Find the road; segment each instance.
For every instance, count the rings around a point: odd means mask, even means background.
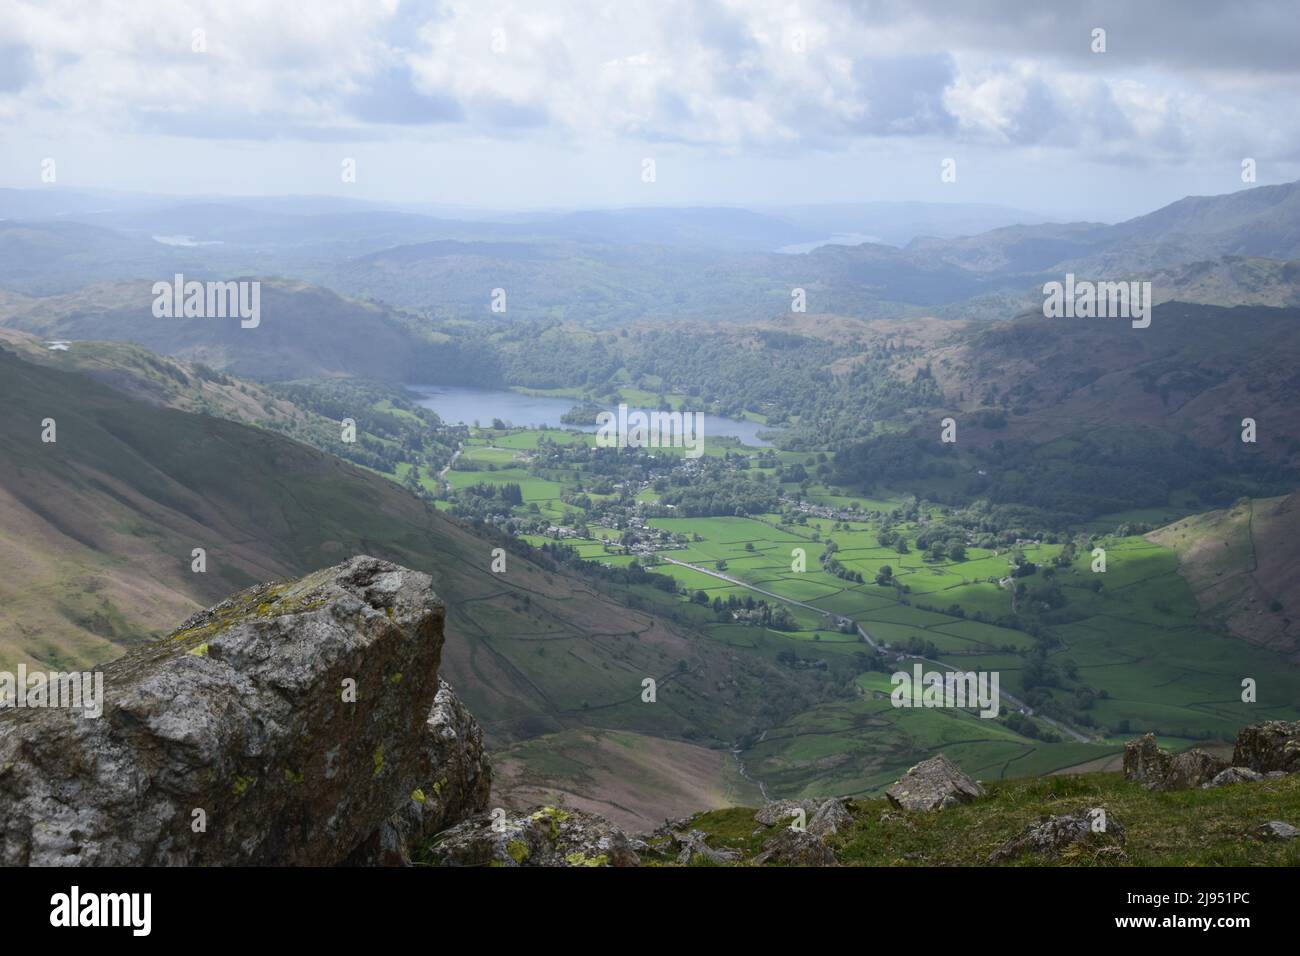
[[[440,470],[437,475],[437,480],[444,480],[446,475],[451,469],[462,452],[462,448],[458,446],[457,450],[453,454],[447,465]]]
[[[657,552],[656,557],[668,563],[684,567],[719,579],[791,605],[802,607],[824,615],[838,616],[814,605],[792,599],[756,586],[726,574],[681,561]],[[1042,715],[1036,715],[1031,707],[1016,697],[999,689],[999,699],[1012,707],[1049,725],[1062,734],[1082,743],[1093,743],[1094,739],[1071,727]],[[962,672],[959,668],[941,661],[903,653],[893,653],[892,660],[918,659],[947,670]],[[888,656],[890,652],[875,642],[860,623],[855,622],[856,631],[872,649]]]

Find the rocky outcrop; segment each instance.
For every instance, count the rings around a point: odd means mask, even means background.
[[[824,802],[809,822],[807,829],[809,833],[822,838],[836,834],[852,822],[852,816],[844,798],[833,798]]]
[[[804,829],[818,836],[833,835],[852,819],[844,797],[770,801],[757,811],[754,818],[756,822],[766,827],[783,826],[792,829],[802,818]]]
[[[62,709],[0,711],[0,864],[224,865],[233,864],[324,865],[339,863],[388,826],[394,840],[422,834],[480,803],[487,784],[476,727],[451,696],[440,695],[438,676],[444,612],[428,576],[364,555],[290,583],[253,587],[192,618],[167,638],[140,647],[103,668],[104,707],[99,719]],[[426,797],[418,813],[410,805],[418,791]]]
[[[697,829],[689,829],[683,831],[670,833],[670,846],[677,849],[676,862],[681,865],[726,865],[736,862],[740,857],[740,852],[731,849],[711,847],[707,842],[707,834]]]
[[[1229,765],[1225,760],[1201,750],[1194,748],[1177,754],[1172,759],[1169,772],[1163,786],[1156,789],[1175,790],[1198,788],[1211,781]]]
[[[1201,787],[1210,782],[1229,765],[1224,760],[1195,748],[1174,755],[1160,748],[1154,735],[1146,734],[1141,738],[1127,743],[1124,750],[1123,769],[1127,780],[1138,783],[1149,790],[1177,790]]]
[[[410,865],[410,848],[424,846],[439,832],[487,808],[491,786],[490,766],[484,751],[481,728],[446,681],[440,679],[438,692],[424,729],[424,741],[431,770],[430,776],[374,834],[353,853],[347,862],[352,865]]]
[[[1278,777],[1300,770],[1300,721],[1293,722],[1273,720],[1247,726],[1238,733],[1231,765],[1217,757],[1195,748],[1174,755],[1160,748],[1154,735],[1149,733],[1124,745],[1123,768],[1126,779],[1140,784],[1149,790],[1175,790],[1199,787],[1205,789]]]
[[[755,814],[754,821],[766,827],[779,826],[789,826],[802,816],[805,820],[816,813],[824,801],[817,799],[781,799],[766,803]]]
[[[638,866],[640,858],[628,836],[618,827],[596,815],[578,810],[547,806],[520,814],[498,809],[476,815],[437,835],[429,846],[418,855],[421,862],[442,866],[550,866],[575,867]]]
[[[1160,748],[1154,734],[1149,733],[1138,739],[1125,743],[1123,758],[1123,772],[1126,780],[1140,784],[1152,790],[1165,780],[1169,772],[1172,754]]]
[[[984,789],[945,756],[941,754],[915,765],[886,791],[886,796],[893,805],[901,809],[931,811],[971,801],[984,795]]]
[[[800,831],[786,827],[778,830],[764,842],[762,850],[752,861],[757,865],[808,866],[829,866],[837,863],[834,852],[822,837],[808,830]]]
[[[1248,726],[1240,732],[1237,739],[1232,762],[1234,766],[1244,767],[1263,773],[1278,771],[1289,773],[1300,771],[1300,721],[1271,720]]]
[[[1109,855],[1116,855],[1124,839],[1124,828],[1116,818],[1107,815],[1105,808],[1095,807],[1057,816],[1051,816],[1026,828],[1023,832],[1007,841],[990,856],[989,863],[998,863],[1013,859],[1027,853],[1050,857],[1057,857],[1068,847],[1086,843]]]

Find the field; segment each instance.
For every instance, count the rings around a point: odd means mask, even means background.
[[[1300,711],[1300,682],[1275,654],[1230,638],[1197,616],[1197,605],[1172,550],[1138,536],[1094,538],[1106,551],[1106,570],[1096,574],[1087,549],[1060,565],[1061,543],[1033,540],[980,548],[972,540],[958,560],[881,540],[880,515],[890,515],[893,534],[910,543],[942,514],[935,505],[912,506],[910,520],[899,521],[906,496],[850,497],[815,482],[802,489],[789,482],[782,489],[813,505],[862,509],[861,520],[770,513],[746,516],[650,517],[645,524],[660,539],[652,554],[627,552],[618,529],[591,524],[587,537],[562,537],[582,559],[617,569],[636,561],[675,580],[679,594],[659,594],[702,642],[793,672],[799,687],[773,708],[749,694],[736,699],[759,718],[741,740],[744,765],[772,796],[876,794],[909,765],[940,749],[974,775],[995,779],[1048,773],[1116,756],[1126,739],[1149,730],[1179,745],[1230,739],[1245,722],[1272,717],[1294,719]],[[564,497],[582,485],[579,469],[537,469],[531,461],[540,440],[592,443],[592,436],[548,430],[477,431],[445,479],[454,490],[477,484],[519,484],[525,511],[570,528],[590,516]],[[997,673],[1004,696],[996,718],[954,708],[894,708],[889,699],[889,672],[920,660],[928,668]],[[612,687],[563,704],[564,709],[590,710],[598,697],[611,717],[635,703],[614,703]],[[565,657],[529,666],[549,686],[564,685]],[[780,627],[744,616],[758,601],[786,609]],[[1037,587],[1049,582],[1058,605],[1037,607],[1021,580]],[[809,457],[784,452],[753,468],[771,477],[773,464],[812,463]],[[1240,699],[1246,677],[1260,685],[1255,703]],[[539,547],[557,538],[531,532],[523,539]],[[638,501],[659,500],[648,485],[635,493]],[[1018,563],[1028,565],[1030,578],[1012,578]],[[829,547],[839,568],[822,563]],[[1115,515],[1131,522],[1158,515]]]

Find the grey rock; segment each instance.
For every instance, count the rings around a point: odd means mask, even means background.
[[[852,822],[852,816],[847,806],[847,801],[842,798],[833,798],[824,802],[808,823],[807,832],[819,837],[824,837],[837,834],[841,828],[845,827]]]
[[[427,575],[362,555],[288,584],[255,586],[189,619],[180,630],[103,667],[105,703],[99,720],[61,709],[0,711],[0,863],[7,865],[219,865],[230,864],[329,865],[341,862],[433,777],[425,726],[437,693],[444,612]],[[343,701],[344,680],[356,681],[356,702]],[[195,833],[196,810],[201,810],[207,827]]]
[[[1239,732],[1234,751],[1232,763],[1236,766],[1246,767],[1259,772],[1279,771],[1289,773],[1300,771],[1300,721],[1271,720],[1247,726]]]
[[[1140,784],[1150,789],[1154,789],[1166,779],[1169,773],[1172,757],[1169,752],[1160,748],[1155,735],[1149,733],[1138,739],[1127,742],[1124,749],[1123,762],[1123,770],[1126,780]]]
[[[740,855],[737,851],[726,849],[714,849],[707,844],[707,834],[697,829],[672,834],[672,841],[681,848],[676,859],[678,863],[684,865],[693,865],[701,863],[716,865],[727,865],[739,859]]]
[[[1265,779],[1264,775],[1250,769],[1241,767],[1230,767],[1218,773],[1210,782],[1202,784],[1202,789],[1207,789],[1247,782],[1256,782]]]
[[[941,753],[913,767],[896,782],[886,790],[886,796],[893,805],[901,809],[931,811],[971,801],[984,795],[984,789]]]
[[[1213,780],[1228,765],[1222,759],[1195,748],[1174,755],[1159,747],[1154,734],[1148,734],[1125,744],[1123,767],[1126,779],[1153,791],[1179,790],[1199,787]]]
[[[1193,749],[1173,755],[1169,774],[1162,787],[1156,788],[1164,790],[1176,790],[1198,788],[1211,781],[1228,766],[1225,760],[1194,747]]]
[[[347,861],[352,865],[410,865],[412,847],[421,847],[439,832],[487,808],[491,786],[491,767],[484,751],[481,729],[447,682],[440,679],[438,692],[423,732],[431,773],[428,779],[404,801],[400,810],[392,815]]]
[[[796,811],[803,811],[805,818],[812,817],[822,805],[823,800],[815,799],[789,800],[784,799],[769,802],[757,811],[754,820],[765,827],[782,826],[789,826],[797,820]]]
[[[1254,830],[1254,834],[1257,838],[1268,841],[1288,841],[1300,836],[1300,829],[1283,821],[1270,821],[1259,826]]]
[[[1124,828],[1118,820],[1106,813],[1103,807],[1095,807],[1057,816],[1051,816],[1028,827],[1021,833],[1007,841],[990,856],[989,863],[998,863],[1013,859],[1025,853],[1031,853],[1053,857],[1069,846],[1086,841],[1097,845],[1099,849],[1116,847],[1124,842]]]
[[[758,865],[811,866],[829,866],[837,863],[834,852],[825,842],[823,838],[809,831],[797,831],[787,827],[778,830],[764,842],[762,851],[752,861]]]
[[[637,866],[640,860],[625,832],[597,815],[573,809],[547,806],[521,813],[510,813],[500,809],[474,815],[437,835],[421,860],[438,866],[527,866],[574,867]]]

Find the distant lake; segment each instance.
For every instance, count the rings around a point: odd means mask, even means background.
[[[877,237],[859,233],[838,233],[826,238],[811,242],[799,243],[780,247],[776,251],[783,254],[805,254],[826,245],[841,245],[854,246],[866,243],[882,244],[883,240]]]
[[[496,418],[516,426],[543,426],[594,432],[597,425],[580,426],[566,425],[560,417],[580,402],[576,399],[535,396],[502,389],[485,389],[454,386],[411,385],[407,388],[421,396],[419,404],[434,411],[447,423],[471,425],[476,421],[486,427]],[[753,422],[706,414],[704,424],[704,438],[727,436],[736,437],[744,444],[756,447],[771,447],[771,443],[758,437],[758,430],[766,430],[766,426]],[[648,410],[629,402],[629,410]],[[605,405],[606,410],[617,412],[616,406]]]

